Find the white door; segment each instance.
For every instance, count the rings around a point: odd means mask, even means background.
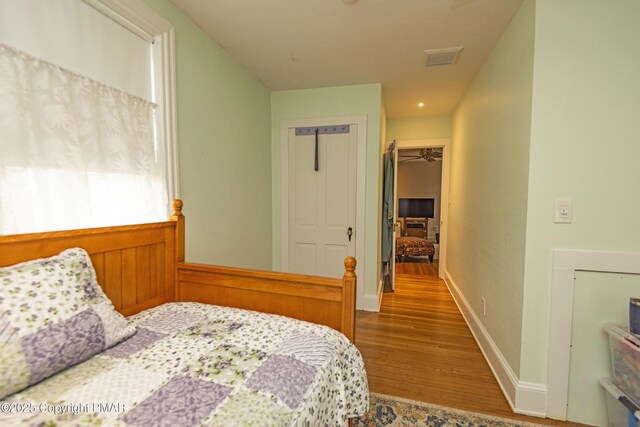
[[[349,125],[349,133],[322,134],[318,135],[317,157],[318,171],[315,170],[316,150],[315,135],[295,135],[295,128],[289,128],[288,146],[289,194],[289,271],[296,273],[341,278],[344,273],[344,259],[348,256],[355,256],[356,213],[357,125]]]

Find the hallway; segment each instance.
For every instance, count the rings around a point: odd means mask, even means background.
[[[460,409],[532,422],[559,425],[572,424],[513,414],[492,373],[447,288],[443,280],[437,278],[437,264],[421,263],[397,263],[396,292],[384,294],[380,313],[358,311],[356,318],[356,344],[364,358],[371,391]]]

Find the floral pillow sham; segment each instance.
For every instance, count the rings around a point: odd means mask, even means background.
[[[121,315],[117,312],[97,282],[96,275],[87,252],[80,248],[71,248],[51,257],[29,261],[0,269],[0,399],[38,382],[56,373],[85,360],[134,334],[136,329]]]

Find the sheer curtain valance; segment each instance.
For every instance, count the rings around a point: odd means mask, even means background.
[[[5,234],[159,221],[166,220],[168,207],[163,148],[154,139],[153,104],[7,46],[0,44],[0,234]]]

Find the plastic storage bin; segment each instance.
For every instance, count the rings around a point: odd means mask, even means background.
[[[609,378],[600,380],[600,382],[607,392],[607,407],[608,411],[609,427],[640,427],[640,410],[637,405],[618,389]]]
[[[640,339],[629,332],[628,329],[611,323],[604,324],[605,331],[609,334],[610,349],[612,362],[612,371],[613,381],[618,388],[636,403],[640,403]]]

